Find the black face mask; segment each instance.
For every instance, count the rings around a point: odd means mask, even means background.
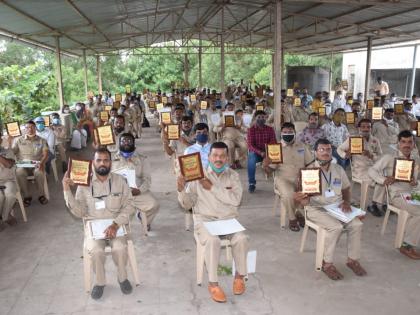
[[[124,127],[117,127],[113,128],[115,129],[117,133],[120,133],[124,131]]]
[[[120,145],[120,150],[121,152],[130,153],[135,151],[135,146],[133,145]]]
[[[106,166],[102,166],[98,168],[95,168],[95,172],[99,175],[101,176],[105,176],[109,174],[110,172],[110,168],[104,167]]]
[[[285,141],[287,143],[291,143],[294,139],[295,135],[293,134],[284,134],[282,135],[281,136],[283,141]]]

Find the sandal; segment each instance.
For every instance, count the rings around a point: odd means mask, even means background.
[[[9,214],[9,218],[4,222],[6,223],[10,226],[14,226],[18,224],[18,223],[17,219],[13,216]]]
[[[329,265],[326,267],[324,262],[322,267],[322,271],[332,280],[339,280],[343,279],[343,275],[339,272],[333,264]]]
[[[291,231],[298,232],[300,231],[300,228],[298,224],[298,220],[296,219],[294,220],[289,220],[289,228]]]
[[[24,206],[27,207],[31,205],[32,198],[30,197],[26,197],[28,198],[24,198],[23,203],[24,201]]]
[[[296,217],[300,227],[303,228],[305,227],[305,217],[301,214],[298,212],[297,214],[296,212]]]
[[[41,204],[44,205],[48,203],[48,199],[44,196],[40,196],[38,199]]]
[[[357,260],[351,260],[346,263],[347,267],[351,269],[357,276],[363,276],[367,275],[367,273]]]

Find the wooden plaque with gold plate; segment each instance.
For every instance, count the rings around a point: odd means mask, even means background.
[[[116,101],[113,103],[113,107],[119,109],[121,105],[121,102],[120,101]]]
[[[322,117],[326,116],[326,108],[324,107],[318,107],[317,110],[320,117]]]
[[[196,95],[192,94],[191,96],[190,94],[190,100],[191,102],[195,102],[196,100]]]
[[[202,110],[206,110],[207,108],[207,101],[201,101],[200,103],[200,107]]]
[[[105,125],[96,128],[97,132],[98,142],[100,145],[111,145],[115,144],[115,139],[113,131],[111,125]]]
[[[353,112],[348,112],[344,113],[346,114],[346,122],[348,125],[351,124],[355,124],[355,113]]]
[[[279,143],[274,143],[272,144],[266,144],[266,155],[271,161],[271,163],[275,164],[279,164],[283,163],[282,149],[282,145]]]
[[[363,137],[353,136],[349,138],[349,145],[350,153],[353,155],[359,155],[363,154],[364,148],[364,144]]]
[[[298,97],[297,96],[294,100],[294,106],[296,107],[300,107],[301,105],[301,99]]]
[[[168,99],[165,95],[163,98],[162,96],[162,102],[163,104],[167,104],[168,103]]]
[[[45,127],[49,127],[51,124],[50,116],[43,116]]]
[[[169,112],[162,112],[160,113],[161,123],[162,123],[166,125],[168,125],[172,123],[171,117],[171,113]]]
[[[156,109],[156,102],[154,101],[149,101],[148,104],[149,109]]]
[[[416,133],[417,137],[420,137],[420,121],[417,121],[416,124]]]
[[[287,97],[293,97],[294,94],[293,89],[287,89]]]
[[[400,115],[404,113],[404,107],[403,103],[399,103],[394,105],[394,110],[396,115]]]
[[[224,123],[225,127],[235,127],[235,117],[232,115],[225,115],[224,118]]]
[[[414,165],[415,163],[413,159],[395,158],[394,163],[393,172],[393,176],[396,181],[409,182],[412,180],[413,176],[414,169]]]
[[[115,102],[121,102],[122,100],[122,94],[118,93],[116,93],[115,96]]]
[[[375,107],[373,108],[372,109],[372,120],[382,120],[383,110],[383,108],[381,107]]]
[[[109,112],[112,108],[114,106],[110,105],[105,105],[104,108],[104,110]]]
[[[197,180],[204,178],[204,174],[201,159],[200,153],[196,152],[198,153],[194,153],[180,156],[178,157],[181,172],[186,182]]]
[[[167,136],[168,140],[178,140],[180,137],[180,126],[177,124],[169,124],[166,129],[167,133]]]
[[[100,114],[100,120],[103,122],[108,122],[109,118],[109,112],[105,110],[103,111],[101,111]]]
[[[320,195],[322,191],[321,173],[321,169],[319,168],[305,168],[300,170],[300,180],[299,184],[301,192],[310,195]]]
[[[257,105],[256,108],[257,111],[264,111],[264,106],[262,105]]]
[[[164,108],[164,104],[163,103],[160,103],[156,104],[156,110],[159,111],[163,109]]]
[[[72,179],[75,184],[85,186],[90,186],[91,177],[92,173],[92,161],[87,160],[75,159],[71,158],[69,162],[69,175],[70,179]]]
[[[374,100],[367,100],[367,108],[368,110],[372,110],[374,106]]]
[[[19,122],[9,122],[11,123],[6,123],[6,129],[9,136],[14,137],[18,137],[22,135],[21,132]]]

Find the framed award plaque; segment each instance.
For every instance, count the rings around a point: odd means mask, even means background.
[[[319,168],[306,168],[300,170],[300,191],[303,193],[310,195],[317,195],[321,194],[322,190],[321,173],[321,169]]]
[[[171,117],[171,113],[169,112],[162,112],[160,113],[161,123],[162,123],[166,125],[171,124],[172,122]]]
[[[324,107],[318,107],[317,110],[320,117],[322,117],[326,116],[326,108]]]
[[[297,96],[294,100],[294,106],[296,107],[300,107],[301,105],[301,99],[298,97]]]
[[[287,89],[287,97],[293,97],[294,94],[293,89]]]
[[[162,96],[162,103],[164,104],[168,103],[168,99],[165,95],[163,98]]]
[[[355,113],[351,112],[347,112],[345,113],[346,117],[346,122],[348,125],[351,124],[355,124]]]
[[[180,156],[178,157],[181,173],[187,182],[196,180],[204,178],[204,174],[201,159],[200,153],[196,152],[198,153],[194,153]]]
[[[149,101],[148,104],[149,109],[156,109],[156,102],[154,101]]]
[[[178,140],[180,137],[180,126],[177,124],[168,124],[167,127],[167,136],[168,140]]]
[[[368,110],[372,110],[374,106],[374,100],[367,100],[367,108]]]
[[[192,94],[191,96],[190,94],[190,100],[191,102],[195,102],[196,100],[196,95]]]
[[[109,112],[112,108],[112,105],[105,105],[104,108],[104,110]]]
[[[69,162],[69,167],[68,167],[70,179],[72,179],[74,183],[79,185],[86,186],[90,186],[91,177],[92,173],[92,161],[86,160],[75,159],[71,158]]]
[[[372,109],[372,120],[382,120],[383,110],[383,108],[381,107],[375,107],[373,108]]]
[[[202,110],[206,110],[207,108],[207,101],[201,101],[200,103],[200,107]]]
[[[262,105],[257,105],[256,108],[257,111],[264,111],[264,106]]]
[[[105,110],[103,111],[101,111],[100,114],[100,120],[103,122],[108,122],[109,118],[109,112]]]
[[[43,116],[44,121],[45,125],[45,127],[49,127],[51,124],[50,116]]]
[[[415,163],[413,159],[395,158],[394,162],[393,175],[393,176],[396,181],[409,182],[412,180],[413,176],[414,169],[414,165]]]
[[[402,103],[397,103],[399,104],[395,104],[394,107],[394,111],[396,115],[400,115],[404,113],[404,107]]]
[[[122,100],[122,95],[120,93],[116,93],[115,96],[115,102],[121,102]]]
[[[224,118],[224,123],[225,127],[235,127],[235,117],[232,115],[225,115]]]
[[[271,163],[275,164],[279,164],[283,163],[282,148],[282,147],[281,143],[276,143],[274,144],[266,144],[266,155],[271,161]]]
[[[111,125],[104,125],[106,126],[101,126],[96,128],[97,132],[98,139],[98,143],[101,145],[111,145],[115,144],[115,139],[113,131]]]
[[[13,137],[17,137],[21,136],[21,132],[19,122],[15,121],[17,122],[14,122],[6,123],[6,129],[9,136]]]
[[[361,137],[353,136],[349,138],[349,145],[350,153],[353,155],[359,155],[363,154],[364,148],[364,144],[363,137]]]

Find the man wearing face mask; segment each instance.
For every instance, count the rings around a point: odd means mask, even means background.
[[[22,192],[25,206],[29,206],[31,204],[32,198],[31,194],[28,188],[28,182],[27,177],[32,175],[35,177],[35,181],[37,188],[39,197],[38,199],[41,204],[45,204],[49,202],[45,195],[44,189],[45,171],[45,166],[48,159],[48,154],[49,152],[46,140],[36,135],[36,124],[32,121],[28,121],[25,126],[26,134],[20,137],[15,141],[14,141],[12,149],[18,161],[29,160],[38,162],[34,168],[17,168],[16,175],[19,186]]]
[[[362,223],[359,218],[355,218],[347,224],[340,221],[329,214],[323,207],[330,204],[339,203],[343,212],[351,212],[351,185],[343,168],[336,164],[332,163],[332,144],[326,139],[319,139],[315,145],[315,161],[307,167],[319,167],[321,171],[322,190],[320,195],[312,196],[299,192],[295,192],[295,201],[305,207],[307,218],[318,225],[325,230],[325,244],[322,270],[331,280],[339,280],[343,279],[343,275],[338,271],[334,265],[334,254],[337,242],[343,231],[347,231],[347,248],[348,256],[346,265],[358,276],[365,276],[366,272],[359,262],[361,242]]]
[[[56,138],[54,132],[49,128],[45,126],[45,122],[43,117],[39,116],[34,121],[36,125],[36,135],[46,140],[49,148],[49,159],[48,163],[55,155],[55,150]]]
[[[65,173],[67,169],[67,161],[65,147],[65,143],[67,139],[66,136],[67,135],[66,128],[61,124],[61,120],[59,115],[58,113],[54,113],[53,115],[52,113],[52,123],[50,126],[50,128],[53,132],[56,138],[56,147],[60,155],[61,161],[62,161],[63,173]]]
[[[136,182],[137,188],[133,187],[130,187],[133,198],[133,205],[137,211],[136,217],[141,220],[142,215],[147,215],[147,224],[148,222],[147,230],[150,231],[151,224],[159,209],[159,204],[149,189],[151,185],[150,165],[147,159],[147,157],[136,152],[135,139],[133,135],[129,133],[123,133],[119,139],[119,151],[114,156],[112,164],[112,170],[117,170],[123,168],[135,170]]]
[[[309,116],[308,122],[308,126],[303,129],[297,136],[298,141],[304,144],[305,144],[312,150],[315,143],[318,139],[325,138],[325,134],[323,129],[319,126],[319,118],[318,113],[311,113]]]
[[[412,103],[411,103],[407,100],[405,100],[403,105],[404,107],[404,113],[402,114],[396,115],[394,118],[396,122],[399,126],[400,130],[416,130],[416,125],[417,119],[412,112]]]
[[[390,96],[390,98],[385,102],[384,107],[385,108],[389,108],[394,109],[395,103],[397,102],[397,98],[395,93],[391,93]]]
[[[199,123],[194,126],[194,131],[196,142],[190,146],[187,147],[184,152],[184,155],[199,152],[201,156],[201,160],[203,169],[206,169],[208,165],[208,158],[210,150],[211,145],[209,142],[209,138],[208,134],[209,132],[208,125],[204,123]]]
[[[178,200],[185,208],[192,208],[194,215],[194,233],[196,241],[205,247],[204,254],[204,259],[209,281],[208,289],[212,299],[217,302],[226,302],[226,297],[224,292],[218,283],[218,267],[221,247],[221,238],[225,238],[229,239],[232,247],[232,252],[235,263],[236,272],[233,283],[233,292],[236,296],[245,293],[245,286],[244,277],[247,273],[248,236],[243,232],[235,233],[219,237],[210,234],[205,227],[203,222],[231,219],[238,218],[238,209],[241,203],[242,195],[242,186],[240,181],[239,174],[228,167],[228,149],[225,143],[221,142],[216,142],[211,147],[208,159],[210,165],[204,170],[205,178],[187,183],[183,177],[179,176],[177,180]]]
[[[73,215],[79,218],[87,217],[93,219],[113,219],[113,223],[104,230],[106,239],[100,240],[96,240],[86,237],[84,241],[89,255],[91,257],[94,271],[96,275],[95,284],[91,292],[91,297],[96,300],[102,297],[106,282],[105,273],[105,246],[109,244],[112,250],[111,252],[113,260],[118,270],[118,281],[123,294],[130,294],[132,291],[132,287],[127,277],[126,264],[127,266],[127,236],[116,236],[118,230],[121,225],[128,225],[130,217],[134,213],[132,194],[125,178],[119,175],[110,172],[112,167],[110,152],[104,148],[100,148],[95,151],[93,162],[93,167],[94,171],[92,175],[90,186],[78,186],[74,197],[70,187],[75,185],[66,172],[62,182],[65,201],[66,205]],[[85,234],[90,233],[85,230]]]
[[[284,123],[281,128],[281,139],[283,162],[282,164],[272,164],[270,159],[267,157],[264,158],[263,165],[266,171],[271,173],[272,170],[275,170],[274,176],[274,191],[280,198],[280,207],[286,210],[289,221],[289,229],[296,232],[300,230],[299,225],[303,228],[305,224],[304,221],[304,217],[295,207],[293,198],[293,194],[295,186],[295,181],[299,174],[299,170],[312,162],[313,158],[311,153],[305,145],[299,142],[295,141],[295,126],[291,123]]]
[[[358,123],[358,135],[363,137],[364,152],[360,156],[359,154],[351,155],[349,144],[349,138],[337,148],[337,152],[343,159],[347,159],[351,158],[352,168],[352,177],[359,180],[367,182],[371,184],[372,181],[367,172],[382,155],[381,145],[378,139],[371,135],[371,129],[372,122],[368,119],[361,119]],[[381,210],[376,206],[383,204],[385,199],[385,191],[383,185],[375,185],[374,193],[372,199],[373,204],[366,209],[375,216],[379,217],[383,215]]]
[[[386,108],[383,115],[383,119],[373,124],[372,135],[376,137],[379,141],[381,145],[382,150],[384,154],[392,153],[394,150],[391,146],[396,145],[397,141],[397,137],[400,129],[398,123],[395,122],[394,117],[394,108]]]
[[[256,172],[256,164],[263,161],[265,154],[265,150],[266,144],[276,143],[276,137],[274,129],[270,126],[266,125],[267,114],[263,111],[256,111],[254,115],[255,119],[255,124],[248,129],[247,137],[248,151],[248,162],[247,166],[248,180],[248,190],[250,193],[254,193],[256,188],[256,180],[255,176]]]

